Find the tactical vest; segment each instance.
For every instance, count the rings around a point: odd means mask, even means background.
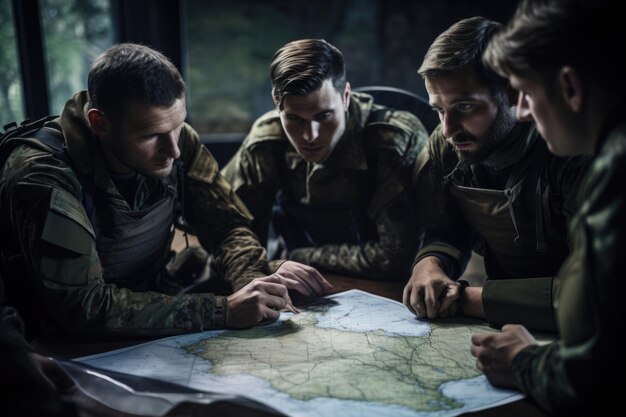
[[[93,177],[79,174],[74,170],[83,188],[82,203],[93,229],[88,231],[94,238],[105,282],[111,283],[137,291],[154,289],[169,257],[169,249],[174,233],[174,224],[175,216],[182,213],[182,190],[178,191],[178,184],[183,176],[182,162],[176,161],[171,174],[159,184],[158,197],[151,206],[134,212],[119,193],[114,194],[95,186]],[[0,146],[0,167],[11,152],[19,145],[25,144],[50,153],[73,167],[67,151],[63,135],[57,129],[41,126],[55,117],[49,117],[26,126],[30,128],[18,128],[19,132],[11,132]],[[11,274],[11,265],[5,265]],[[6,253],[3,247],[3,258]]]

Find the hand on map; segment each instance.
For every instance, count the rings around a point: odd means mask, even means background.
[[[321,296],[332,290],[332,286],[315,268],[293,261],[285,261],[277,270],[275,274],[283,278],[288,289],[294,290],[307,297]]]
[[[472,345],[470,349],[472,355],[477,358],[476,367],[483,372],[492,385],[502,387],[516,387],[513,383],[512,376],[509,370],[509,366],[514,357],[523,349],[532,344],[536,344],[536,340],[523,325],[503,325],[501,333],[475,333],[472,337]]]
[[[284,279],[277,274],[255,279],[239,290],[227,298],[228,302],[229,315],[226,327],[245,328],[255,325],[264,320],[271,321],[278,319],[281,310],[291,307],[292,311],[297,312],[294,307],[288,292],[287,285]]]
[[[459,291],[460,285],[446,275],[440,265],[440,261],[435,257],[426,257],[418,262],[414,267],[412,275],[404,289],[403,294],[403,304],[414,314],[418,316],[431,319],[456,315],[456,301],[459,296]]]

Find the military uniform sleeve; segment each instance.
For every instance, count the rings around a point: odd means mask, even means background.
[[[312,248],[299,248],[289,253],[289,259],[311,265],[319,269],[343,274],[404,281],[410,272],[410,266],[421,237],[413,211],[407,188],[410,181],[410,169],[398,169],[405,163],[410,166],[414,160],[419,149],[415,149],[409,161],[403,161],[404,153],[394,149],[381,149],[377,161],[376,188],[367,209],[367,216],[375,221],[378,239],[366,242],[361,245],[345,244],[330,244]],[[427,137],[425,130],[423,137],[413,143],[415,147],[422,147]],[[379,134],[404,135],[407,133],[383,132]]]
[[[626,268],[626,199],[623,189],[623,179],[626,174],[626,127],[622,124],[621,133],[603,146],[601,154],[595,158],[581,188],[582,204],[571,224],[572,251],[558,274],[556,304],[560,342],[549,347],[536,348],[528,352],[524,351],[514,359],[511,369],[520,389],[551,411],[578,414],[619,406],[621,399],[614,394],[621,391],[626,365],[620,331],[623,327],[623,301],[626,291],[623,273]]]
[[[555,313],[552,306],[553,302],[553,289],[555,282],[553,277],[538,277],[534,278],[512,279],[491,279],[486,281],[483,287],[482,302],[486,320],[491,324],[498,327],[507,324],[521,324],[532,330],[556,333],[557,329]]]
[[[474,235],[472,230],[464,220],[459,208],[447,193],[444,184],[444,167],[455,167],[457,162],[453,151],[449,149],[439,126],[432,133],[428,146],[418,158],[418,163],[422,165],[413,185],[412,194],[415,205],[419,207],[420,221],[424,226],[424,236],[423,245],[416,255],[413,265],[428,256],[435,256],[441,260],[447,275],[456,280],[464,270],[470,257]]]
[[[233,157],[221,171],[226,180],[231,184],[236,194],[243,202],[252,215],[252,229],[256,234],[262,244],[266,244],[268,227],[272,212],[272,207],[280,185],[277,171],[270,143],[262,143],[251,148],[247,146],[247,139]]]
[[[81,187],[71,169],[49,154],[23,146],[14,151],[7,161],[0,182],[0,199],[4,215],[9,216],[13,235],[23,251],[34,289],[43,303],[44,310],[55,323],[71,332],[97,334],[167,335],[224,326],[227,314],[224,298],[205,294],[173,296],[152,292],[138,293],[105,283],[90,224],[81,202]]]
[[[560,342],[555,342],[544,346],[532,345],[523,350],[515,356],[510,366],[511,371],[514,376],[516,385],[533,398],[544,408],[553,411],[555,404],[578,404],[575,391],[568,379],[561,352],[562,346]],[[577,411],[572,407],[567,411],[572,412]]]
[[[183,130],[179,144],[187,169],[185,184],[185,215],[187,220],[197,233],[201,245],[216,257],[219,270],[224,278],[236,291],[257,277],[265,276],[269,273],[265,251],[250,228],[252,217],[244,204],[237,196],[228,182],[219,172],[217,163],[205,146],[201,145],[196,132],[188,127]]]

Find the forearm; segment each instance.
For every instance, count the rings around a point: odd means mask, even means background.
[[[245,207],[236,197],[223,177],[219,176],[211,183],[189,181],[188,186],[190,204],[186,208],[186,213],[189,221],[196,231],[200,242],[205,249],[214,254],[223,277],[236,290],[242,287],[255,278],[266,275],[268,271],[265,251],[259,243],[256,236],[250,228],[250,216]]]
[[[227,321],[228,311],[226,297],[206,293],[200,294],[186,294],[174,296],[170,296],[154,292],[136,293],[126,290],[118,290],[112,297],[112,304],[105,316],[104,329],[109,332],[117,334],[149,335],[151,336],[175,334],[200,331],[224,327]]]
[[[343,244],[339,245],[325,245],[313,248],[302,248],[291,251],[287,256],[291,260],[303,263],[325,271],[354,276],[361,276],[376,279],[404,280],[410,272],[413,246],[398,247],[395,251],[376,243],[369,242],[363,246]]]
[[[59,326],[72,333],[100,336],[110,335],[125,336],[163,336],[223,327],[226,321],[227,310],[225,297],[218,297],[211,294],[190,294],[171,296],[155,292],[137,292],[96,281],[81,287],[71,287],[43,281],[43,296]]]
[[[499,326],[509,323],[521,324],[532,330],[552,332],[556,333],[557,329],[552,305],[553,299],[553,277],[543,277],[541,278],[504,279],[488,279],[483,288],[482,301],[486,320],[493,325]]]
[[[458,279],[465,269],[471,255],[473,237],[473,233],[465,222],[459,221],[461,217],[458,212],[450,208],[442,214],[440,219],[435,227],[426,228],[424,235],[423,244],[415,257],[414,264],[428,256],[436,256],[441,257],[446,268],[446,272],[452,279]],[[453,221],[449,219],[457,219]]]
[[[580,400],[569,381],[565,365],[561,355],[562,346],[559,341],[544,346],[534,345],[529,346],[515,356],[509,367],[515,384],[520,390],[534,399],[544,408],[552,412],[561,411],[574,412],[580,404]]]
[[[235,292],[256,278],[264,276],[269,273],[269,269],[266,259],[266,251],[260,245],[255,235],[248,228],[240,227],[232,230],[226,238],[221,243],[216,254],[222,269],[225,281],[229,282]]]

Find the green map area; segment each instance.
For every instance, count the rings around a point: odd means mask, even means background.
[[[257,327],[244,331],[226,332],[218,337],[207,338],[182,347],[189,353],[210,361],[212,374],[221,376],[252,375],[269,382],[274,389],[298,400],[309,400],[322,397],[344,400],[364,401],[406,407],[416,411],[432,412],[460,408],[464,405],[442,394],[439,387],[446,382],[469,379],[481,375],[469,350],[471,334],[480,331],[495,331],[472,320],[455,319],[429,323],[431,330],[426,336],[410,336],[394,335],[382,330],[360,332],[329,327],[320,327],[318,321],[326,312],[327,306],[316,306],[275,326]]]

